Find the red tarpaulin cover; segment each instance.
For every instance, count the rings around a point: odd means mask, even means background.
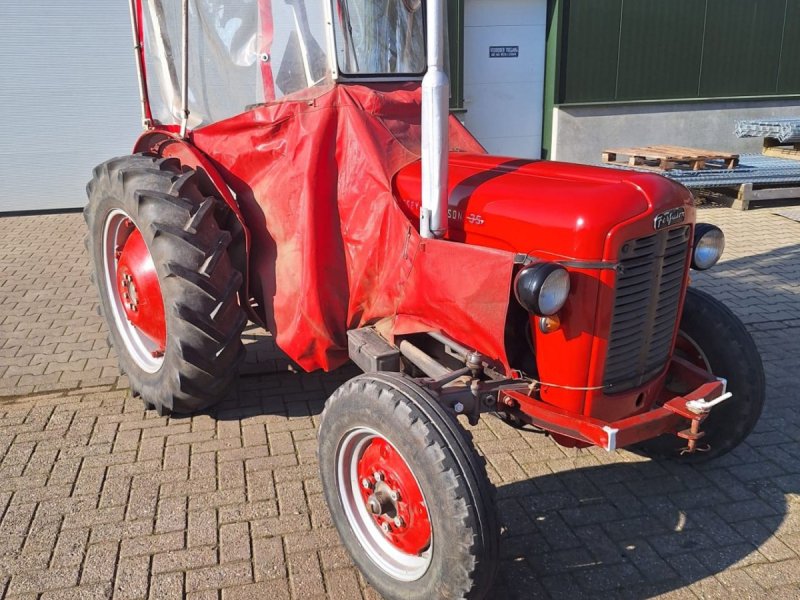
[[[392,179],[400,169],[420,158],[420,87],[405,85],[396,88],[337,85],[305,91],[305,98],[263,105],[233,118],[198,129],[193,134],[193,143],[213,160],[235,192],[252,235],[251,290],[279,347],[306,370],[337,368],[347,360],[347,331],[391,316],[394,334],[439,330],[475,348],[509,368],[503,341],[514,256],[508,252],[442,240],[424,240],[396,203],[392,190]],[[482,148],[454,118],[450,120],[450,146],[453,151],[483,152]]]

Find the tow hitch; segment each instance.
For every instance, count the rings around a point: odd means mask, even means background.
[[[701,424],[710,413],[712,408],[731,398],[733,394],[726,391],[728,381],[722,378],[717,378],[723,385],[722,394],[715,399],[710,401],[703,399],[693,400],[686,403],[686,409],[695,416],[691,418],[691,428],[677,432],[678,437],[687,440],[687,446],[680,451],[680,455],[692,454],[696,452],[707,452],[711,449],[709,444],[703,447],[698,447],[697,443],[705,434],[700,428]]]

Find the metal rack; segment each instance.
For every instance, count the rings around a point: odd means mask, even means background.
[[[661,172],[662,175],[676,181],[693,190],[700,190],[714,188],[734,188],[736,198],[731,206],[747,211],[752,201],[770,201],[800,198],[800,161],[770,157],[757,154],[742,154],[735,169],[710,169],[700,170],[672,169]],[[652,172],[652,170],[634,166],[607,164],[613,167]]]
[[[793,144],[800,143],[800,119],[770,119],[766,120],[740,120],[736,122],[734,134],[738,137],[752,137],[771,138],[776,140],[782,144]]]

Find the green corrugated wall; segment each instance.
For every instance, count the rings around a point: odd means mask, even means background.
[[[556,104],[571,104],[683,99],[800,95],[800,0],[562,0],[553,4],[563,9],[559,56],[554,60],[558,73],[553,99]]]

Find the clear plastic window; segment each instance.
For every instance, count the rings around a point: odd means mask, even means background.
[[[325,20],[323,0],[189,0],[189,127],[194,128],[239,114],[254,105],[273,101],[331,80],[325,48]],[[143,10],[148,90],[154,117],[163,124],[178,124],[181,117],[182,0],[143,0]]]
[[[338,68],[345,75],[379,76],[392,75],[421,75],[426,68],[424,23],[425,13],[423,0],[333,0],[333,17],[337,51]]]

